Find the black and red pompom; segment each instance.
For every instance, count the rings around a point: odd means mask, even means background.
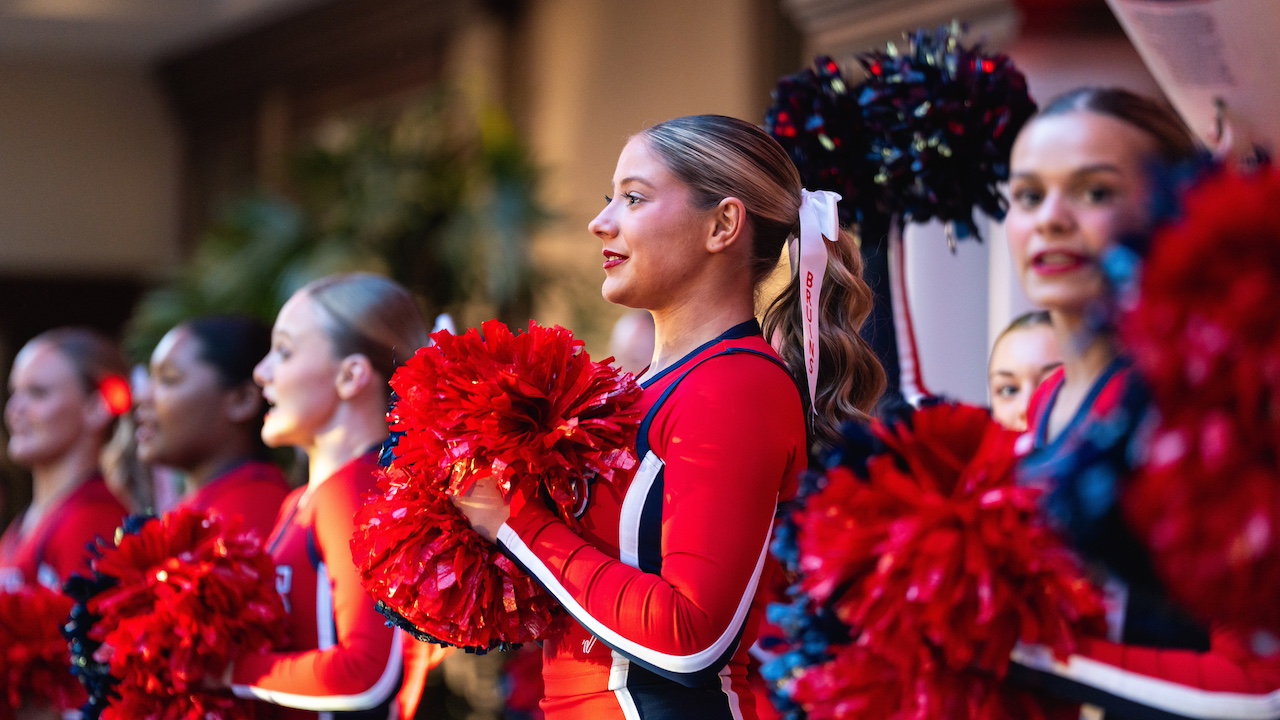
[[[859,221],[866,213],[877,213],[919,223],[935,219],[950,225],[959,239],[978,235],[973,213],[976,209],[1001,220],[1008,205],[998,185],[1008,179],[1010,154],[1016,134],[1036,110],[1023,75],[1004,54],[986,54],[980,46],[964,46],[960,26],[954,25],[933,31],[917,30],[908,36],[904,46],[860,55],[857,60],[867,76],[851,88],[837,65],[830,57],[818,57],[813,68],[779,80],[766,116],[766,129],[791,155],[807,188],[833,190],[841,194],[841,222]]]
[[[831,57],[819,56],[812,67],[780,79],[772,94],[773,103],[766,113],[765,128],[788,152],[800,173],[803,186],[811,190],[833,190],[841,195],[839,206],[841,223],[846,225],[862,221],[865,210],[875,206],[881,191],[875,186],[876,164],[868,161],[869,145],[857,99],[857,87],[846,80],[838,64]]]
[[[975,208],[998,220],[1004,217],[1007,205],[999,184],[1008,179],[1010,154],[1016,134],[1037,109],[1028,92],[1026,79],[1005,54],[985,54],[980,46],[964,46],[959,25],[929,31],[917,30],[908,37],[905,48],[865,54],[858,59],[869,75],[859,89],[858,104],[870,147],[870,159],[879,166],[874,182],[882,188],[882,205],[890,213],[918,223],[934,219],[953,224],[960,238],[978,234],[972,216]]]
[[[1122,318],[1122,333],[1138,370],[1149,387],[1158,417],[1142,468],[1123,498],[1128,517],[1147,544],[1172,594],[1202,617],[1280,633],[1280,324],[1277,320],[1280,294],[1280,174],[1267,167],[1250,176],[1224,171],[1206,178],[1186,195],[1182,217],[1156,233],[1142,269],[1136,303]]]
[[[632,406],[641,393],[633,378],[587,356],[582,342],[560,327],[545,328],[533,323],[519,335],[493,320],[460,336],[436,332],[433,346],[420,350],[391,380],[397,398],[389,417],[397,438],[390,464],[380,476],[378,492],[359,513],[352,549],[364,585],[388,618],[420,639],[482,651],[538,640],[548,630],[557,604],[507,558],[471,529],[465,517],[453,507],[451,497],[465,495],[479,477],[492,476],[508,503],[519,490],[528,498],[547,499],[565,522],[575,523],[575,511],[585,499],[588,482],[609,482],[635,467],[634,442],[639,419]]]
[[[101,548],[92,563],[93,578],[72,578],[66,590],[76,601],[68,628],[74,666],[91,695],[85,709],[87,718],[117,719],[155,717],[213,720],[245,717],[247,701],[235,699],[225,690],[211,690],[230,664],[242,654],[265,651],[284,645],[285,609],[275,586],[275,567],[255,535],[239,533],[233,524],[218,516],[180,508],[159,518],[131,517],[117,534],[115,546]]]

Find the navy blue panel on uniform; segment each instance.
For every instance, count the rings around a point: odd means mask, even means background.
[[[664,499],[664,470],[660,468],[646,496],[640,517],[637,553],[638,565],[641,570],[660,575],[662,564],[662,544],[661,540],[663,503]]]
[[[642,720],[686,720],[691,717],[700,720],[734,720],[730,697],[722,687],[717,676],[696,688],[676,684],[633,664],[628,672],[627,688]]]

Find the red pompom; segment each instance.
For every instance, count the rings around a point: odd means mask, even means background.
[[[583,343],[562,327],[544,328],[531,321],[528,332],[515,335],[498,320],[482,324],[483,337],[474,328],[459,337],[442,331],[432,335],[434,345],[422,349],[394,375],[391,384],[399,399],[391,413],[391,430],[404,433],[396,451],[397,465],[428,479],[445,472],[450,494],[463,495],[480,476],[493,475],[504,497],[509,497],[515,478],[535,478],[556,505],[564,519],[570,520],[587,476],[612,483],[616,472],[631,470],[636,464],[633,447],[639,419],[630,409],[641,392],[634,379],[602,362],[591,362]]]
[[[78,708],[86,699],[84,690],[70,672],[71,660],[68,645],[61,633],[62,626],[67,622],[73,603],[69,597],[41,586],[30,586],[11,592],[0,592],[0,696],[10,709],[15,710],[24,705],[49,707],[62,711]]]
[[[392,618],[420,639],[481,650],[503,645],[531,642],[543,636],[549,628],[557,603],[500,551],[474,531],[444,491],[394,465],[380,472],[378,496],[359,511],[352,547],[366,591],[399,617]]]
[[[1146,540],[1171,593],[1201,617],[1280,632],[1280,309],[1280,174],[1266,168],[1248,177],[1224,171],[1194,187],[1185,199],[1184,218],[1157,233],[1142,270],[1138,300],[1122,319],[1123,335],[1137,367],[1150,388],[1159,418],[1143,468],[1124,497],[1126,511],[1137,532]]]
[[[533,641],[546,634],[556,603],[509,560],[474,532],[449,497],[466,493],[478,478],[491,475],[508,502],[517,490],[529,498],[543,493],[566,522],[575,523],[574,512],[585,498],[588,481],[610,482],[635,466],[634,444],[639,418],[633,407],[641,392],[634,379],[602,362],[592,362],[580,342],[562,327],[545,328],[530,322],[529,331],[516,335],[498,321],[483,324],[483,337],[474,329],[458,337],[442,331],[433,335],[434,345],[420,350],[390,381],[398,399],[389,415],[393,432],[400,433],[391,465],[380,477],[379,490],[359,513],[351,548],[365,587],[391,619],[423,639],[479,650]]]
[[[1013,484],[1015,434],[1000,429],[982,408],[940,404],[914,413],[910,424],[876,425],[872,431],[887,450],[868,459],[865,480],[843,465],[827,472],[827,483],[798,514],[801,588],[816,604],[832,607],[836,617],[851,628],[852,648],[840,650],[837,659],[809,670],[797,681],[815,705],[801,704],[812,717],[843,717],[849,714],[837,707],[869,707],[867,717],[927,717],[978,718],[1020,717],[1022,701],[1001,684],[1016,642],[1044,644],[1063,656],[1071,652],[1076,632],[1103,630],[1101,596],[1084,578],[1074,557],[1038,518],[1038,490]]]
[[[124,534],[115,547],[104,548],[92,567],[98,575],[116,580],[117,585],[91,598],[87,610],[100,617],[88,635],[102,644],[94,658],[109,665],[111,675],[119,681],[114,690],[120,696],[111,700],[101,716],[106,720],[148,717],[217,719],[245,717],[245,703],[222,691],[206,690],[206,679],[216,681],[235,658],[246,653],[261,652],[284,645],[285,609],[274,585],[275,566],[253,534],[239,534],[224,518],[181,508],[142,525],[136,534]]]
[[[920,720],[969,718],[975,720],[1065,720],[1079,717],[1079,707],[1045,698],[1030,691],[1003,684],[994,675],[972,672],[957,672],[937,663],[927,653],[920,656],[920,664],[907,671],[864,647],[846,644],[836,651],[831,661],[811,669],[799,676],[791,689],[791,699],[806,709],[807,720],[857,720],[873,718],[888,720]]]
[[[525,646],[510,654],[503,666],[501,685],[504,698],[504,716],[521,720],[542,720],[545,716],[540,707],[540,702],[545,696],[545,688],[542,672],[543,665],[542,648],[535,646]]]

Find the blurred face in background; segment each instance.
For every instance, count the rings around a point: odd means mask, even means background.
[[[69,452],[79,443],[94,437],[104,429],[109,421],[101,402],[93,393],[87,392],[74,364],[53,345],[39,342],[25,346],[15,358],[9,381],[10,397],[5,408],[5,422],[9,435],[8,454],[15,463],[30,468],[52,463]]]
[[[633,310],[626,313],[616,322],[612,331],[607,353],[614,358],[614,365],[622,371],[637,374],[649,366],[653,357],[655,342],[655,333],[653,320],[645,310]]]
[[[234,390],[223,387],[217,368],[203,359],[201,341],[187,328],[179,326],[165,335],[152,354],[148,379],[139,387],[136,397],[136,435],[138,456],[141,461],[191,470],[217,451],[229,432],[236,431],[232,410]]]
[[[269,407],[262,430],[263,441],[270,447],[292,446],[304,448],[311,446],[317,436],[330,427],[340,403],[337,386],[341,365],[327,328],[330,320],[324,309],[304,291],[292,296],[281,310],[273,327],[271,351],[254,369],[254,379],[263,389],[263,395]]]
[[[1032,303],[1055,313],[1080,313],[1106,292],[1099,261],[1101,254],[1124,234],[1142,229],[1148,218],[1147,162],[1157,154],[1157,141],[1146,132],[1119,119],[1088,111],[1076,111],[1034,119],[1019,135],[1011,156],[1010,206],[1005,225],[1015,272]]]
[[[997,342],[993,349],[989,369],[989,386],[993,418],[1005,428],[1021,432],[1028,429],[1027,410],[1032,393],[1062,362],[1056,335],[1050,326],[1041,324],[1007,331]]]

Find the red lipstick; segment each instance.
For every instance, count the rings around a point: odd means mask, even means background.
[[[606,249],[603,252],[604,259],[603,268],[607,270],[607,269],[618,266],[627,260],[627,256],[622,255]]]

